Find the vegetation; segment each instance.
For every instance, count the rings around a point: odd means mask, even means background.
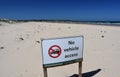
[[[80,24],[78,23],[85,24],[92,24],[105,25],[115,25],[120,26],[120,21],[85,21],[71,20],[52,20],[40,19],[41,20],[37,19],[23,20],[13,20],[2,18],[0,18],[0,21],[10,23],[11,24],[21,22],[49,22],[58,23],[56,22],[61,23],[75,23]]]

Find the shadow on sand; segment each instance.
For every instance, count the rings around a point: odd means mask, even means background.
[[[101,71],[101,69],[99,69],[85,73],[82,74],[82,77],[92,77]],[[75,75],[69,76],[72,77],[78,77],[78,74],[73,74]]]

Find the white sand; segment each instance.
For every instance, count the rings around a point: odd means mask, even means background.
[[[1,23],[0,21],[1,26],[0,27],[0,77],[44,77],[43,74],[42,62],[41,45],[41,39],[44,38],[56,38],[72,36],[76,36],[83,35],[84,37],[84,46],[83,69],[82,73],[90,72],[96,70],[100,68],[102,70],[93,76],[94,77],[120,77],[120,60],[119,62],[120,56],[120,27],[114,26],[101,26],[95,25],[75,24],[56,23],[38,22],[31,22],[21,23],[11,24]],[[48,68],[48,76],[51,77],[66,77],[76,73],[78,73],[78,64],[77,63],[64,66],[51,68]],[[37,42],[40,41],[40,43]]]

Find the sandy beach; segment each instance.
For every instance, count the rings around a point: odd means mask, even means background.
[[[89,77],[120,77],[120,60],[119,62],[120,54],[120,27],[118,26],[112,26],[98,25],[80,24],[70,23],[66,23],[38,22],[28,22],[14,23],[10,24],[5,22],[0,22],[0,77],[44,77],[43,70],[42,60],[42,56],[41,39],[53,38],[57,38],[75,36],[79,36],[83,35],[84,37],[84,41],[83,60],[83,65],[82,72],[84,76],[88,74],[89,73]],[[68,77],[74,74],[78,74],[78,62],[73,64],[52,68],[48,68],[48,77]],[[92,75],[94,76],[90,76],[90,75]]]

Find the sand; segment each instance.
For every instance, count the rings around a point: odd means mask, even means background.
[[[90,74],[88,75],[94,74],[94,76],[92,77],[120,77],[120,60],[119,62],[120,56],[120,30],[119,26],[90,25],[84,24],[78,24],[64,23],[60,23],[40,22],[31,22],[17,23],[9,24],[4,22],[0,22],[0,71],[0,77],[44,77],[43,75],[42,58],[41,39],[53,38],[57,38],[73,36],[78,36],[83,35],[84,37],[83,65],[82,72],[84,76]],[[78,62],[73,64],[52,68],[48,68],[48,77],[67,77],[78,73]]]

